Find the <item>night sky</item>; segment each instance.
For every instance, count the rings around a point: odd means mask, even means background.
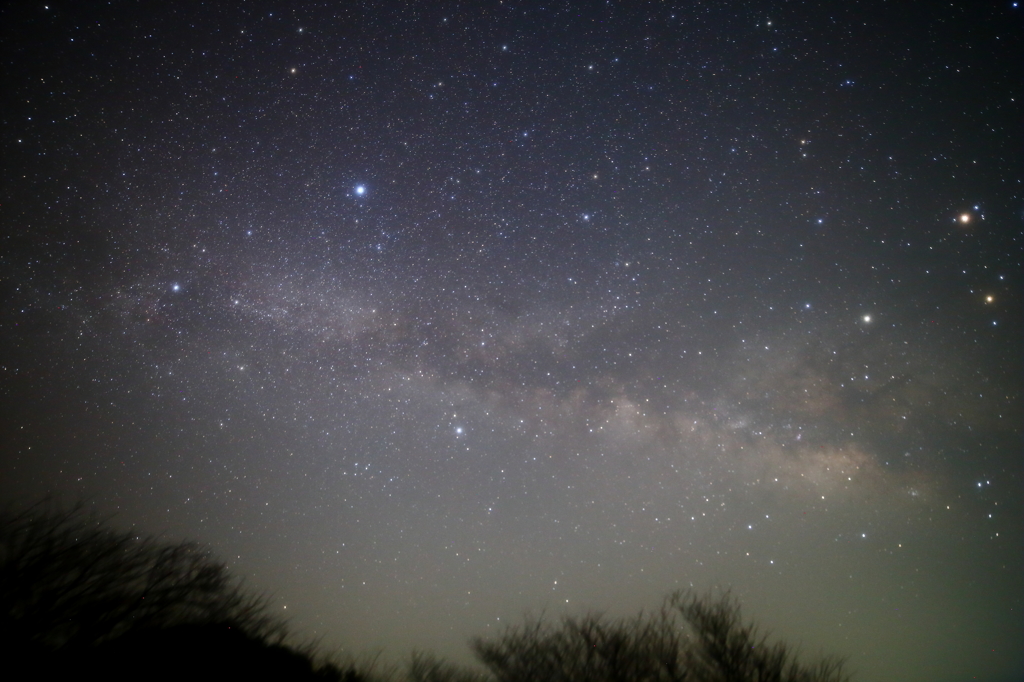
[[[206,542],[249,586],[268,592],[299,635],[323,638],[324,647],[401,659],[416,647],[468,662],[467,638],[495,633],[527,612],[632,614],[679,587],[732,588],[747,614],[806,651],[846,654],[859,680],[1010,680],[1024,675],[1024,505],[1021,264],[1024,219],[1021,12],[1015,3],[868,2],[421,2],[11,3],[0,14],[3,54],[0,221],[0,495],[18,505],[50,495],[152,533]]]

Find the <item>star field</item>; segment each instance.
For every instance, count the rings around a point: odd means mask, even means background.
[[[417,648],[468,661],[467,638],[495,632],[527,611],[634,613],[676,587],[732,587],[747,613],[807,651],[846,654],[859,680],[1009,680],[1022,673],[1024,533],[1021,456],[1021,9],[1009,2],[982,8],[933,3],[253,3],[27,4],[0,10],[4,49],[0,265],[0,495],[14,503],[81,499],[123,524],[205,542],[251,585],[270,591],[297,631],[352,653],[380,650],[397,660]]]

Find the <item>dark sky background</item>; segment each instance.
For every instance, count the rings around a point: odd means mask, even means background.
[[[468,661],[466,643],[532,611],[634,613],[677,587],[732,587],[748,614],[806,651],[847,654],[859,680],[1010,680],[1024,675],[1024,483],[1022,475],[1022,10],[1013,2],[408,2],[56,2],[10,3],[1,12],[3,60],[0,238],[0,495],[20,505],[50,494],[149,531],[204,541],[254,588],[269,590],[300,634],[323,637],[324,647],[405,657],[414,647]]]

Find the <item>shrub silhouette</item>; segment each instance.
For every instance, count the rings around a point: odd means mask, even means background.
[[[359,679],[329,664],[316,665],[310,647],[297,651],[284,645],[285,623],[269,614],[265,597],[250,594],[206,551],[194,543],[169,544],[128,531],[118,532],[77,507],[65,512],[41,504],[21,513],[0,515],[0,649],[10,669],[34,670],[37,677],[93,671],[108,679],[160,679],[246,677],[257,679]]]
[[[844,682],[850,678],[843,671],[843,660],[829,657],[808,665],[800,662],[788,644],[769,642],[756,625],[743,623],[737,602],[727,593],[716,599],[711,594],[701,597],[687,590],[670,594],[659,611],[626,619],[608,620],[599,615],[563,618],[557,626],[530,618],[522,625],[509,627],[498,640],[474,639],[470,646],[498,682],[573,682],[577,681],[614,682]]]

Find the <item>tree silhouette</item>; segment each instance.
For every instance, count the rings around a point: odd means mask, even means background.
[[[266,598],[247,592],[210,553],[193,542],[167,543],[129,531],[116,531],[78,506],[65,512],[40,503],[24,512],[0,514],[0,647],[7,666],[53,676],[68,672],[101,671],[106,679],[180,679],[186,675],[203,679],[224,675],[262,679],[284,676],[294,679],[360,679],[352,670],[344,673],[331,664],[315,665],[311,647],[298,650],[285,646],[285,622],[268,614]]]
[[[168,544],[128,531],[118,532],[83,511],[80,505],[66,512],[39,505],[19,514],[5,514],[0,521],[0,636],[6,642],[19,641],[33,649],[54,651],[67,647],[91,646],[125,635],[131,631],[199,623],[228,622],[249,635],[280,638],[284,633],[283,623],[268,616],[264,598],[248,594],[230,578],[226,567],[193,542]]]
[[[666,602],[666,607],[679,613],[688,626],[689,634],[686,650],[686,664],[692,680],[714,682],[846,682],[850,676],[843,671],[844,659],[828,656],[809,664],[801,663],[792,647],[782,642],[770,643],[768,634],[761,632],[756,624],[744,624],[738,603],[728,592],[716,600],[709,595],[702,597],[686,590],[671,594]]]
[[[471,645],[478,658],[499,682],[571,682],[583,680],[601,682],[844,682],[850,678],[843,671],[843,660],[829,657],[808,665],[800,662],[786,643],[770,643],[754,624],[743,624],[738,603],[727,593],[715,600],[711,594],[701,597],[687,590],[670,594],[659,611],[626,619],[608,620],[597,614],[563,618],[556,626],[539,619],[529,619],[522,625],[509,627],[498,640],[473,639]]]

